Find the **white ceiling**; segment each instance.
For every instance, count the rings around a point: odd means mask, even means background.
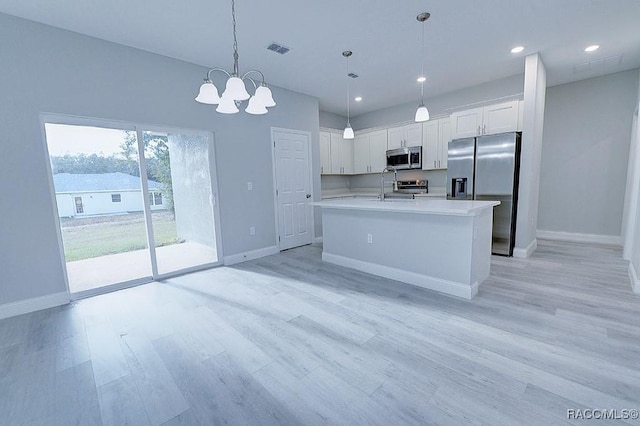
[[[548,84],[554,85],[618,71],[640,67],[640,0],[450,0],[444,1],[398,0],[282,0],[272,1],[236,0],[240,72],[255,68],[264,72],[268,83],[317,97],[323,110],[346,115],[346,63],[340,52],[348,49],[354,51],[349,68],[361,77],[351,81],[352,95],[362,95],[364,102],[352,105],[352,116],[366,112],[419,99],[420,49],[421,24],[415,20],[418,13],[427,11],[432,14],[425,27],[425,97],[432,96],[523,72],[525,55],[539,51],[548,71]],[[230,0],[102,0],[0,0],[0,12],[9,14],[209,67],[232,68],[232,42]],[[283,57],[266,50],[266,46],[275,41],[292,49]],[[512,46],[525,45],[525,51],[515,56],[509,52]],[[602,47],[590,55],[582,50],[591,43]],[[192,97],[201,81],[194,81],[194,93],[186,94]]]

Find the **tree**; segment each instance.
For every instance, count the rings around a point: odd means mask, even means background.
[[[147,178],[160,182],[163,188],[163,203],[167,209],[174,212],[173,195],[173,190],[171,177],[170,156],[167,136],[154,134],[147,132],[142,132],[145,155],[145,160],[147,168]],[[136,132],[130,131],[124,131],[124,140],[121,146],[122,153],[125,159],[129,160],[137,158],[137,139]]]

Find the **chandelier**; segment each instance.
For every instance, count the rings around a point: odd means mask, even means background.
[[[234,59],[233,72],[230,73],[221,68],[213,68],[208,71],[203,83],[200,88],[199,93],[195,100],[204,104],[217,105],[216,112],[224,114],[234,114],[238,112],[242,101],[249,100],[245,110],[248,114],[259,115],[268,113],[267,107],[273,107],[277,105],[273,99],[271,91],[266,84],[263,73],[257,70],[249,70],[240,77],[238,62],[238,51],[236,29],[235,0],[231,0],[233,30],[233,38],[234,42],[233,47],[234,51],[233,55]],[[221,97],[211,78],[211,74],[215,71],[223,72],[228,77],[225,89]],[[253,97],[246,91],[245,81],[251,82],[254,90]],[[248,76],[253,73],[258,74],[261,78],[260,85],[256,84],[256,81]]]

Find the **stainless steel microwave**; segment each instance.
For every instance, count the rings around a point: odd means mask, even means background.
[[[397,170],[410,169],[422,169],[422,146],[415,146],[413,147],[400,148],[386,151],[386,163],[388,168],[392,168]]]

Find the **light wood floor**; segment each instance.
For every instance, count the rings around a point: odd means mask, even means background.
[[[378,425],[431,424],[549,425],[566,423],[567,409],[640,409],[640,298],[631,294],[626,267],[618,249],[540,241],[538,250],[527,260],[493,257],[491,275],[473,301],[465,301],[321,262],[321,247],[307,246],[232,267],[224,267],[81,301],[72,305],[0,321],[0,424],[161,425],[374,424]]]

